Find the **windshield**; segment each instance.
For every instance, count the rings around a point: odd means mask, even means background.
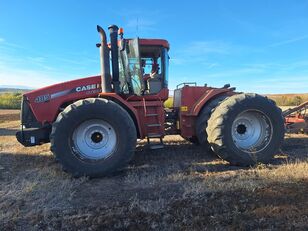
[[[121,84],[120,83],[121,90],[122,88],[122,93],[126,94],[131,93],[129,94],[134,94],[141,95],[142,89],[141,72],[139,52],[138,38],[136,39],[128,40],[124,51],[118,51],[120,52],[119,57],[119,71],[120,76],[119,76]]]

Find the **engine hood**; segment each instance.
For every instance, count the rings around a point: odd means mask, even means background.
[[[80,99],[91,97],[96,97],[101,91],[101,76],[92,76],[90,77],[82,78],[53,85],[45,87],[28,92],[24,94],[24,98],[28,103],[34,114],[37,120],[42,123],[55,121],[54,120],[58,113],[61,106],[67,103],[73,102]]]
[[[28,98],[28,100],[32,101],[31,99],[35,98],[35,101],[40,102],[44,102],[64,95],[73,93],[78,92],[92,90],[96,89],[100,89],[100,82],[101,84],[100,76],[92,76],[90,77],[82,78],[69,81],[56,84],[33,90],[24,94],[24,96]],[[88,85],[96,84],[96,86],[88,86]]]

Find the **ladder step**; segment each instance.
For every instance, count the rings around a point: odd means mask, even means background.
[[[146,117],[158,116],[158,114],[146,114]]]
[[[151,133],[147,134],[147,137],[150,138],[160,138],[164,135],[156,133],[155,133]]]
[[[145,126],[150,127],[160,127],[162,125],[160,124],[148,124]]]
[[[162,144],[152,144],[151,146],[150,144],[150,149],[159,149],[164,148],[164,145]]]

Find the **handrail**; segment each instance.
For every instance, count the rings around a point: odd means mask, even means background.
[[[185,83],[178,84],[176,87],[176,89],[179,89],[179,86],[183,85],[186,86],[192,85],[197,86],[197,83],[195,82],[183,82]]]

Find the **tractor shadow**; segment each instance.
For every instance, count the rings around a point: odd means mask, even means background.
[[[178,172],[201,172],[221,172],[245,169],[249,169],[252,167],[246,167],[232,166],[228,163],[220,159],[213,153],[206,152],[201,146],[195,145],[183,140],[169,141],[165,141],[165,148],[162,149],[152,150],[143,143],[138,143],[135,154],[127,167],[107,177],[107,178],[111,177],[120,178],[128,174],[155,170],[159,169],[163,172],[175,173]],[[42,168],[52,168],[61,169],[61,166],[50,153],[41,155],[38,149],[40,147],[24,148],[17,153],[10,153],[3,150],[0,154],[0,164],[2,168],[14,174],[27,170]],[[280,151],[270,163],[270,165],[280,165],[295,161],[300,162],[306,162],[308,159],[308,136],[301,136],[297,137],[286,137],[285,141]],[[7,131],[10,135],[16,131]]]
[[[285,163],[286,159],[288,161],[307,161],[308,159],[308,136],[306,135],[296,135],[299,137],[286,137],[284,142],[280,150],[280,154],[282,157],[280,159],[284,159],[283,162]],[[278,161],[279,159],[280,158],[276,158]]]
[[[160,166],[163,168],[164,166],[177,165],[182,171],[211,172],[221,172],[244,169],[249,169],[252,167],[247,167],[233,166],[217,157],[214,153],[205,151],[202,146],[193,144],[183,140],[184,141],[166,141],[163,149],[152,150],[146,145],[137,146],[136,154],[130,164],[136,168],[151,168]],[[303,135],[298,137],[286,137],[284,142],[278,153],[275,156],[270,162],[269,165],[280,165],[296,161],[300,162],[308,160],[308,136]]]
[[[0,136],[15,136],[15,135],[18,130],[19,129],[7,128],[0,128]]]
[[[199,145],[195,145],[190,143],[186,141],[182,141],[178,142],[165,142],[165,147],[162,149],[152,150],[146,145],[137,147],[137,149],[134,157],[130,164],[135,169],[140,169],[147,170],[160,168],[162,171],[167,170],[170,174],[178,172],[184,172],[188,174],[192,172],[222,172],[226,171],[244,169],[248,169],[247,167],[231,166],[227,162],[220,159],[212,152],[205,151],[203,147]]]

